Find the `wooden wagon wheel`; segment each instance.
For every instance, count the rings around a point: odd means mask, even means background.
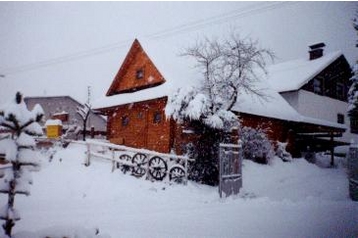
[[[127,164],[123,164],[123,162],[120,166],[120,170],[124,173],[128,172],[131,168],[131,166]],[[130,158],[132,157],[126,154],[123,154],[119,156],[120,160],[127,162],[131,161],[132,158]],[[119,163],[118,165],[117,163],[117,169],[118,167]]]
[[[146,170],[145,166],[148,161],[147,157],[145,154],[141,153],[138,153],[134,155],[132,159],[132,162],[134,165],[132,172],[133,175],[138,177],[142,177],[146,172]]]
[[[158,156],[153,156],[149,161],[149,172],[152,177],[157,180],[164,180],[162,179],[166,176],[168,168],[167,164],[162,158]]]
[[[169,174],[170,181],[173,181],[179,183],[183,182],[183,180],[185,176],[185,172],[183,168],[179,166],[175,166],[171,168]]]

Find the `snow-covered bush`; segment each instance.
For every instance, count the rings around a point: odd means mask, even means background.
[[[220,142],[223,140],[223,135],[222,131],[209,128],[205,127],[201,133],[200,138],[193,144],[188,148],[188,157],[193,158],[195,161],[189,162],[189,166],[188,171],[189,175],[188,178],[199,183],[215,186],[218,185],[218,178],[219,172],[218,168],[219,146]]]
[[[287,143],[277,141],[276,156],[277,156],[283,160],[284,162],[288,162],[292,161],[292,155],[288,152],[286,150],[287,144],[289,143],[285,142]]]
[[[274,154],[273,151],[273,147],[271,142],[267,136],[265,130],[261,128],[242,127],[239,132],[240,138],[242,142],[243,158],[254,161],[260,163],[266,164],[272,159]]]
[[[29,195],[30,191],[29,186],[32,182],[30,171],[31,171],[39,166],[39,162],[37,159],[39,155],[34,151],[35,141],[32,136],[35,135],[40,135],[43,133],[41,127],[38,123],[41,119],[43,115],[43,110],[40,105],[36,105],[32,111],[28,110],[23,100],[22,95],[18,92],[14,100],[0,109],[0,125],[10,130],[11,134],[0,141],[1,144],[6,145],[1,147],[6,149],[2,152],[5,154],[5,158],[11,165],[0,182],[0,192],[8,195],[8,203],[0,209],[0,219],[5,220],[3,226],[5,233],[9,238],[11,235],[12,229],[16,221],[20,219],[19,212],[14,208],[15,195],[18,194]]]

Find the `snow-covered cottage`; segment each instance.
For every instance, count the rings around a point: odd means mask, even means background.
[[[100,111],[108,117],[107,126],[107,138],[113,143],[140,148],[144,148],[161,152],[168,152],[175,147],[175,142],[174,138],[177,130],[177,126],[173,119],[167,119],[164,111],[171,88],[169,84],[153,62],[144,50],[137,39],[133,43],[119,70],[107,92],[106,97],[94,103],[94,108]]]
[[[182,153],[186,143],[196,138],[190,129],[178,124],[172,119],[165,116],[165,108],[169,95],[179,87],[186,86],[199,78],[197,71],[193,70],[194,63],[183,59],[173,62],[173,58],[178,59],[177,52],[173,52],[173,48],[162,45],[151,47],[150,55],[146,53],[137,39],[132,45],[109,89],[106,96],[94,102],[94,108],[100,111],[108,117],[107,130],[108,139],[114,143],[141,148],[145,148],[162,152],[169,152],[173,150],[178,154]],[[243,125],[254,127],[261,125],[269,129],[269,137],[275,141],[289,141],[288,150],[299,156],[299,151],[306,149],[306,144],[301,141],[303,135],[311,134],[328,136],[331,148],[334,143],[333,138],[340,136],[346,129],[345,125],[322,118],[317,119],[309,115],[302,114],[297,110],[275,89],[270,86],[272,78],[263,77],[257,86],[266,95],[265,100],[241,91],[233,110],[238,115]],[[151,61],[152,56],[155,61]]]
[[[269,128],[269,135],[271,139],[281,141],[289,141],[288,150],[296,156],[300,156],[302,151],[324,151],[328,150],[332,151],[335,146],[349,143],[352,135],[349,131],[350,124],[347,115],[347,94],[350,84],[349,79],[351,75],[349,64],[341,52],[335,52],[325,55],[323,53],[324,44],[321,43],[310,46],[309,57],[301,59],[285,62],[268,67],[268,75],[264,77],[260,83],[264,91],[267,96],[267,100],[263,101],[250,95],[241,94],[238,99],[235,110],[240,113],[243,125],[254,127],[260,126]]]
[[[72,127],[77,127],[82,129],[83,125],[83,121],[80,116],[76,111],[78,106],[82,107],[83,105],[76,100],[69,96],[45,96],[43,97],[25,97],[24,100],[27,106],[30,110],[37,104],[41,105],[44,111],[44,119],[42,125],[43,127],[45,121],[49,119],[58,119],[62,121],[63,128],[66,130]],[[93,126],[94,132],[98,135],[106,135],[106,120],[101,115],[97,115],[92,110],[87,121],[87,128],[88,132]]]

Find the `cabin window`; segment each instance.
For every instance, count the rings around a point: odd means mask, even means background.
[[[336,95],[337,99],[344,99],[344,93],[345,95],[344,90],[344,85],[341,83],[337,83],[336,86]]]
[[[154,114],[153,119],[153,123],[159,124],[162,120],[162,113],[158,111],[157,110]]]
[[[129,121],[129,117],[130,116],[126,115],[122,117],[122,126],[125,127],[128,125],[130,120]]]
[[[144,78],[144,69],[142,68],[138,69],[136,71],[136,79],[140,79]]]
[[[139,119],[143,119],[143,112],[138,112],[137,117]]]
[[[314,93],[316,93],[322,95],[323,92],[322,87],[322,80],[320,79],[315,78],[313,82],[313,87]]]
[[[343,114],[337,114],[337,123],[342,124],[346,123],[345,122],[345,119]]]

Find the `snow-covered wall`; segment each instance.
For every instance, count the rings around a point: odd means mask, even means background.
[[[338,139],[345,142],[350,142],[353,137],[357,137],[358,136],[350,133],[350,121],[347,112],[348,103],[338,100],[327,97],[321,96],[305,90],[297,90],[299,91],[286,92],[281,94],[288,102],[291,106],[295,108],[299,113],[305,116],[321,119],[333,122],[337,122],[337,115],[340,114],[344,115],[344,122],[347,127],[347,131],[344,133],[343,138]]]

